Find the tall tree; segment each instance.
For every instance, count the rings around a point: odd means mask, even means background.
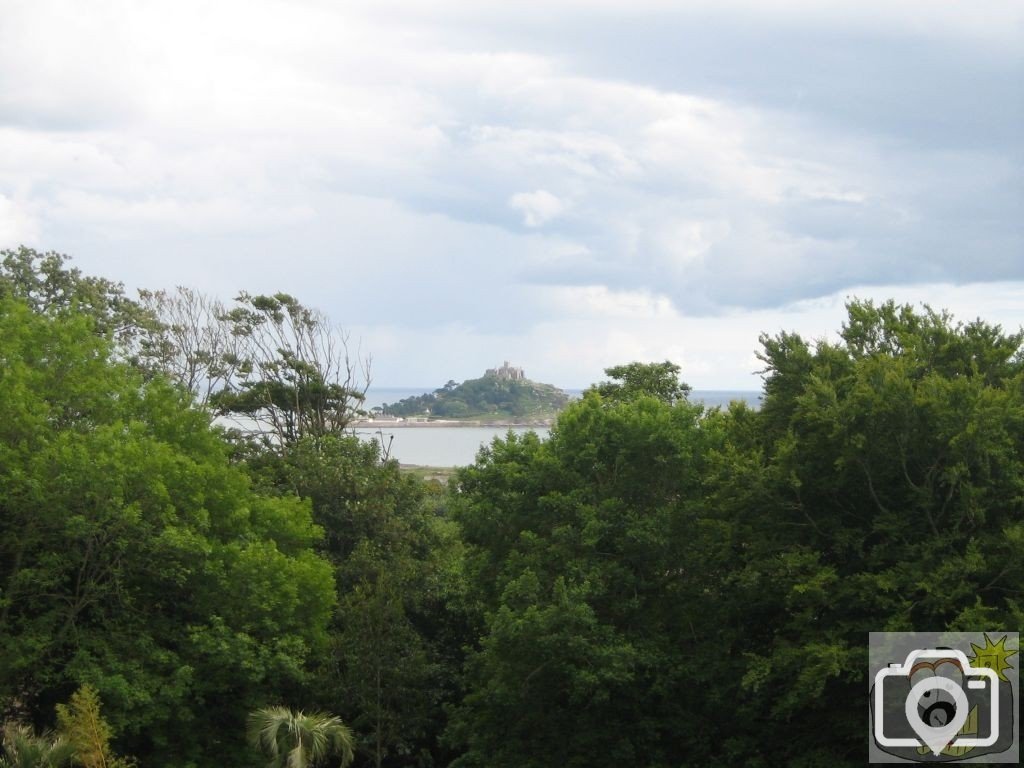
[[[731,762],[758,753],[762,765],[862,765],[864,760],[864,726],[835,707],[837,702],[862,701],[867,631],[1014,628],[1024,619],[1018,597],[1024,585],[1024,337],[981,322],[957,323],[947,314],[888,303],[851,302],[839,343],[809,344],[793,333],[763,338],[767,394],[760,414],[740,408],[711,420],[726,438],[708,479],[713,492],[709,509],[729,542],[732,562],[707,616],[718,624],[720,656],[709,661],[727,689],[734,721],[753,725],[720,733],[713,759]]]
[[[446,759],[436,742],[444,720],[443,705],[453,697],[462,639],[459,613],[449,609],[449,599],[460,591],[460,546],[456,527],[439,509],[426,503],[424,483],[401,471],[396,461],[382,459],[379,445],[351,435],[319,439],[303,438],[283,453],[269,452],[249,461],[260,480],[278,491],[294,493],[311,501],[315,520],[326,530],[321,552],[334,564],[339,607],[331,627],[331,648],[322,673],[324,684],[315,704],[339,713],[357,736],[357,760],[361,765],[424,766]]]
[[[212,400],[219,413],[244,415],[256,425],[256,430],[272,443],[291,444],[304,437],[318,438],[342,433],[364,399],[369,382],[369,359],[350,356],[347,336],[333,328],[325,315],[303,305],[291,295],[280,293],[272,296],[252,295],[243,292],[236,299],[237,306],[226,314],[232,333],[242,341],[241,361],[231,386],[220,391]]]
[[[700,622],[701,561],[708,548],[694,519],[701,500],[702,440],[699,405],[671,404],[650,395],[612,402],[592,391],[561,414],[547,441],[511,435],[482,453],[475,465],[460,472],[453,502],[469,546],[470,599],[481,612],[484,632],[466,667],[467,696],[454,714],[448,737],[466,748],[458,766],[586,766],[611,762],[632,765],[678,765],[700,729],[700,718],[679,704],[689,656],[695,650],[693,625]]]
[[[311,549],[322,533],[312,522],[308,505],[296,500],[255,495],[243,470],[229,463],[229,447],[182,392],[157,379],[147,381],[135,368],[110,360],[108,341],[96,334],[91,317],[73,313],[37,314],[22,302],[0,300],[0,499],[0,708],[45,723],[57,702],[80,683],[91,683],[101,695],[121,746],[151,766],[236,765],[243,750],[245,715],[271,693],[294,695],[305,688],[308,661],[327,647],[326,626],[335,604],[331,568]]]
[[[128,768],[132,763],[113,754],[110,744],[113,732],[102,716],[100,700],[97,691],[86,684],[73,694],[68,704],[57,704],[57,711],[60,733],[73,751],[75,762],[87,768]]]
[[[206,405],[213,395],[230,386],[239,367],[245,365],[242,354],[242,340],[232,332],[232,327],[226,316],[227,311],[222,302],[191,288],[179,287],[172,291],[140,290],[140,303],[159,321],[148,339],[148,347],[159,370],[191,392],[199,405]]]
[[[212,405],[221,416],[232,418],[243,433],[264,439],[264,445],[287,446],[306,436],[314,438],[340,433],[360,409],[369,383],[370,359],[350,354],[348,334],[333,325],[323,313],[307,307],[290,295],[255,296],[242,292],[230,307],[193,289],[179,287],[173,291],[140,291],[142,305],[160,321],[148,344],[162,371],[193,393],[199,403]]]

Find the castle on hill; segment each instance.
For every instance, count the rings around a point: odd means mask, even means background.
[[[525,380],[525,375],[523,367],[511,367],[506,359],[500,368],[494,368],[486,370],[485,376],[490,377],[495,377],[502,380],[507,380],[518,381]]]

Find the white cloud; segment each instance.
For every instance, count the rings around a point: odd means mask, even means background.
[[[12,247],[17,244],[34,245],[39,241],[39,229],[36,219],[24,204],[0,194],[0,248]]]
[[[216,290],[288,288],[352,325],[370,317],[366,331],[402,364],[433,371],[441,349],[484,350],[492,358],[536,356],[554,381],[585,383],[629,356],[680,357],[709,384],[746,377],[757,332],[786,317],[836,320],[834,297],[856,285],[928,282],[924,293],[957,303],[967,293],[935,289],[935,281],[992,282],[971,291],[997,296],[999,280],[1020,280],[1020,141],[998,148],[943,133],[933,144],[917,139],[915,121],[941,125],[909,89],[896,103],[871,100],[886,82],[861,83],[878,47],[926,42],[933,59],[900,66],[910,85],[933,85],[929,62],[951,59],[967,69],[984,64],[967,105],[943,94],[947,117],[979,103],[995,115],[1012,103],[994,87],[1024,82],[1020,45],[1024,7],[1017,2],[743,0],[527,1],[507,7],[453,0],[424,4],[386,0],[362,7],[313,1],[81,3],[7,0],[0,32],[0,248],[23,241],[70,251],[91,271],[152,288],[190,282]],[[701,81],[651,53],[648,69],[620,70],[599,43],[632,43],[628,56],[644,59],[646,37],[673,23],[700,31],[736,27],[768,38],[785,28],[821,45],[761,58],[726,46]],[[797,64],[811,86],[835,39],[849,45],[821,78],[840,72],[835,103],[796,96],[779,63],[813,54]],[[832,304],[827,318],[792,302],[824,295]],[[569,25],[578,30],[579,43],[560,34]],[[1009,292],[1006,306],[1021,308],[1019,293]]]
[[[522,213],[524,226],[534,228],[539,227],[563,214],[569,206],[565,202],[548,191],[541,189],[530,193],[523,192],[512,195],[509,200],[509,206]]]
[[[663,319],[673,319],[678,317],[669,300],[664,296],[655,295],[645,291],[614,291],[603,285],[592,285],[588,286],[571,286],[547,288],[543,287],[537,290],[543,295],[565,316],[595,316],[605,320],[628,318],[652,320]]]
[[[1024,312],[1024,281],[999,286],[931,284],[908,287],[895,285],[863,286],[775,309],[731,313],[715,317],[691,317],[680,315],[653,296],[620,295],[597,286],[560,295],[561,300],[572,301],[576,311],[539,323],[523,336],[481,334],[467,329],[453,330],[444,336],[446,346],[466,351],[459,359],[470,375],[489,358],[513,359],[526,367],[530,377],[568,387],[582,387],[601,379],[604,368],[626,362],[672,360],[682,366],[682,378],[697,389],[760,389],[763,364],[755,357],[760,333],[798,332],[809,341],[825,338],[835,340],[846,317],[845,302],[852,297],[882,301],[891,298],[920,307],[924,303],[951,309],[957,319],[966,322],[980,317],[1011,332],[1019,329]],[[445,361],[426,365],[436,373],[427,383],[443,383]],[[430,347],[425,335],[405,341],[406,350]],[[397,373],[381,371],[381,382],[390,382]]]
[[[203,199],[187,199],[179,197],[126,198],[75,191],[58,195],[52,215],[91,226],[99,226],[112,233],[124,228],[160,234],[169,228],[209,234],[244,229],[251,231],[264,231],[269,228],[291,225],[311,219],[316,214],[307,207],[295,205],[283,207],[272,207],[262,200],[254,202],[236,197],[215,197]]]

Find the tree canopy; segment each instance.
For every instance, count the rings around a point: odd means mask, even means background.
[[[344,432],[361,394],[341,347],[327,348],[327,320],[288,295],[240,296],[231,307],[191,292],[145,294],[134,303],[116,283],[80,275],[60,255],[5,251],[0,272],[0,714],[4,765],[124,764],[117,753],[154,767],[252,766],[256,747],[275,764],[349,760],[359,768],[669,766],[859,766],[865,762],[864,704],[868,631],[957,629],[1014,630],[1024,613],[1024,334],[930,309],[854,301],[835,340],[811,342],[787,332],[761,336],[763,405],[708,410],[690,401],[674,362],[621,364],[559,414],[547,438],[511,432],[487,446],[442,489],[406,472],[375,443]],[[212,409],[263,420],[268,439],[241,444],[210,423]],[[450,380],[432,402],[474,391]]]
[[[311,521],[309,506],[297,499],[256,496],[243,469],[229,465],[229,448],[183,393],[159,379],[147,381],[133,367],[111,360],[108,341],[96,334],[90,316],[38,314],[23,302],[5,298],[0,305],[0,587],[0,700],[15,711],[47,712],[79,683],[92,683],[107,703],[110,721],[133,753],[151,755],[148,764],[185,766],[216,758],[224,765],[238,764],[232,748],[244,740],[244,713],[222,709],[218,699],[225,691],[254,709],[266,692],[301,685],[310,655],[323,649],[334,597],[330,567],[311,548],[323,533]]]
[[[677,364],[668,361],[660,363],[642,363],[638,362],[610,367],[603,372],[612,379],[595,385],[591,388],[608,401],[626,401],[645,396],[652,396],[671,404],[686,398],[690,391],[690,387],[678,379],[681,369]]]
[[[0,299],[7,298],[24,302],[33,312],[52,317],[80,314],[90,317],[94,331],[112,342],[111,352],[144,368],[151,364],[149,336],[159,325],[157,317],[150,310],[128,296],[122,284],[105,278],[84,275],[79,269],[69,266],[69,256],[54,252],[40,253],[33,248],[22,247],[0,251]]]
[[[615,382],[594,388],[562,415],[547,442],[513,436],[496,443],[459,475],[457,508],[467,545],[468,582],[485,630],[466,661],[464,698],[451,719],[448,736],[465,750],[457,766],[591,765],[609,761],[648,766],[726,764],[812,766],[863,765],[865,737],[861,704],[864,700],[867,632],[931,628],[1011,630],[1021,624],[1024,570],[1024,337],[978,321],[960,324],[945,313],[852,301],[839,342],[810,344],[794,333],[762,337],[766,394],[759,412],[741,404],[703,415],[678,395],[674,367],[608,369]]]

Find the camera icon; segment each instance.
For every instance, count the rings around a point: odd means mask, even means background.
[[[965,654],[960,650],[938,648],[911,650],[903,664],[893,664],[879,670],[874,677],[873,700],[873,736],[880,746],[892,748],[916,748],[923,744],[937,756],[952,747],[967,749],[992,746],[999,738],[1000,712],[999,677],[994,669],[971,666]],[[899,727],[892,728],[893,719],[885,717],[901,699],[903,704]],[[916,734],[916,738],[905,735],[908,728]]]

